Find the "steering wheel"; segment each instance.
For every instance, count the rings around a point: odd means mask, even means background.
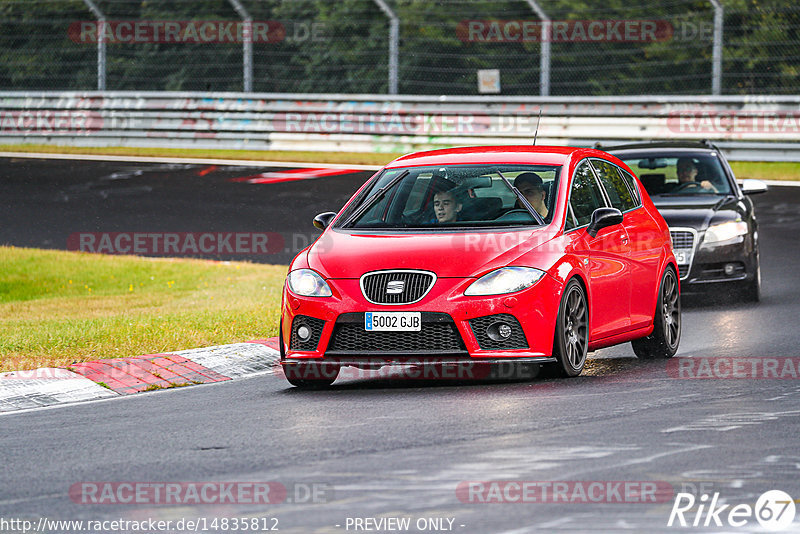
[[[513,221],[516,220],[522,220],[518,217],[521,215],[527,216],[525,220],[529,219],[533,220],[533,217],[527,209],[521,208],[515,208],[506,212],[495,218],[496,221],[500,221],[509,220]]]
[[[682,183],[670,191],[670,193],[675,193],[692,188],[703,188],[700,182],[693,181],[691,182],[686,182]]]

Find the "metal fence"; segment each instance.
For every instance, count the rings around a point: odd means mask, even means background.
[[[800,69],[800,4],[774,0],[646,0],[635,5],[617,0],[339,0],[0,0],[0,90],[246,91],[280,93],[389,93],[431,95],[552,95],[557,96],[739,94],[797,94]]]

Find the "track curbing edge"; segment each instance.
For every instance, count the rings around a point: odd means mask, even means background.
[[[276,337],[248,342],[125,358],[99,360],[77,363],[65,368],[43,368],[27,371],[14,371],[0,374],[0,414],[65,404],[118,397],[148,391],[234,380],[269,373],[280,363]]]

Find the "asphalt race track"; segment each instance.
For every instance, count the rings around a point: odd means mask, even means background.
[[[309,187],[307,180],[266,183],[253,182],[291,178],[276,172],[284,168],[267,167],[140,163],[23,159],[0,159],[0,244],[66,250],[70,235],[85,233],[172,233],[176,232],[249,233],[264,232],[277,233],[282,241],[280,249],[267,254],[233,253],[188,255],[213,259],[237,259],[263,263],[288,264],[295,252],[310,244],[320,233],[312,225],[313,216],[324,211],[337,211],[372,174],[367,170],[316,179],[315,187]]]
[[[764,532],[755,515],[743,516],[744,526],[731,526],[729,512],[737,504],[754,508],[762,493],[779,489],[800,500],[800,378],[798,371],[800,295],[796,265],[800,259],[800,188],[776,187],[755,199],[760,228],[764,299],[758,305],[698,300],[684,304],[682,348],[670,363],[637,361],[628,345],[598,351],[578,379],[442,381],[348,374],[327,391],[298,391],[277,375],[0,416],[0,518],[100,520],[172,520],[203,518],[276,518],[280,532],[386,532],[520,533],[525,532]],[[164,231],[261,231],[315,235],[309,220],[319,211],[336,210],[369,174],[364,172],[282,183],[250,184],[229,179],[278,169],[217,169],[200,176],[203,166],[0,160],[0,243],[62,249],[73,232]],[[85,504],[71,489],[102,483],[279,483],[288,493],[280,502],[194,505],[190,502]],[[726,378],[720,371],[708,379],[691,379],[676,370],[702,361],[738,363],[748,370],[778,360],[781,379]],[[698,501],[683,514],[690,527],[666,526],[678,492],[693,494]],[[411,518],[409,528],[377,528],[365,519]],[[249,260],[286,263],[288,251]],[[541,483],[525,497],[509,483]],[[716,493],[716,507],[730,505],[715,517],[705,514]],[[784,531],[800,531],[800,513]],[[638,493],[635,488],[659,488],[655,493]],[[706,360],[717,356],[742,360]],[[634,491],[619,490],[626,481]]]

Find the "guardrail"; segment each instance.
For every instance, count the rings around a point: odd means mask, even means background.
[[[405,152],[441,146],[485,144],[531,144],[539,121],[537,144],[589,146],[599,141],[608,146],[636,140],[689,140],[712,139],[734,160],[800,161],[800,96],[748,97],[661,96],[625,97],[456,97],[320,94],[185,93],[143,92],[0,92],[0,144],[28,143],[82,146],[158,146],[180,148],[218,148],[278,150]]]

